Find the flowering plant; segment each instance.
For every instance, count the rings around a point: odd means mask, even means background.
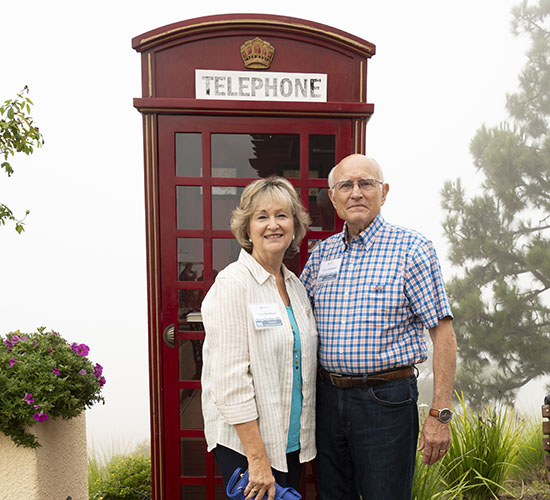
[[[35,332],[23,335],[18,331],[7,334],[5,338],[0,336],[0,431],[11,438],[17,446],[36,448],[40,446],[38,440],[27,428],[33,424],[57,417],[68,419],[78,416],[82,411],[98,402],[105,402],[101,392],[105,379],[102,366],[91,362],[87,357],[90,349],[85,344],[69,343],[54,331],[46,332],[44,326]]]

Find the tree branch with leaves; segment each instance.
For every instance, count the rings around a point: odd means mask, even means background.
[[[9,159],[17,153],[32,154],[35,148],[42,146],[44,142],[43,137],[34,123],[30,114],[33,103],[27,95],[29,90],[26,85],[21,92],[17,94],[16,98],[7,100],[0,106],[0,169],[4,170],[8,177],[15,173]],[[29,214],[28,209],[23,219],[18,219],[13,213],[11,209],[4,204],[0,202],[0,225],[4,225],[9,221],[14,222],[16,231],[20,234],[24,229],[24,218]]]

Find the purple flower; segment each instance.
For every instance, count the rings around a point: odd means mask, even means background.
[[[33,345],[34,347],[38,347],[38,343],[34,340],[33,341]]]
[[[11,367],[17,363],[17,362],[13,357],[9,359],[9,367]]]
[[[57,368],[53,368],[52,371],[53,374],[57,376],[60,376],[60,372]]]
[[[51,334],[53,336],[59,336],[59,333],[57,332],[52,331]]]
[[[87,373],[85,369],[82,369],[78,372],[82,375],[85,375]]]
[[[33,405],[33,407],[36,411],[39,407],[38,405]]]
[[[34,401],[32,393],[29,393],[25,392],[25,395],[23,399],[26,403],[30,405],[30,404],[34,402]]]
[[[9,352],[15,347],[20,340],[20,338],[16,335],[14,335],[10,338],[6,338],[4,341],[4,345],[6,346],[6,350]]]
[[[103,376],[99,378],[98,381],[99,386],[104,386],[106,382],[106,380],[104,376]]]
[[[35,412],[33,416],[33,419],[38,422],[42,422],[48,420],[48,415],[42,412]]]
[[[53,350],[52,346],[51,348],[50,346],[47,351],[49,353],[51,353]]]
[[[87,356],[89,352],[89,347],[84,344],[81,344],[77,347],[79,347],[79,350],[76,352],[81,356]]]
[[[99,363],[96,363],[95,367],[94,365],[94,374],[96,377],[97,378],[101,377],[101,376],[103,372],[103,368]]]
[[[77,354],[81,356],[87,356],[89,352],[89,347],[84,344],[78,344],[75,342],[71,344],[71,349]]]

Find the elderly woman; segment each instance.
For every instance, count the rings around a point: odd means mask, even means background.
[[[310,221],[291,184],[285,178],[271,177],[255,181],[245,188],[239,206],[233,211],[231,229],[242,248],[238,260],[220,272],[202,304],[202,314],[206,335],[203,348],[202,401],[205,433],[209,451],[213,451],[226,485],[235,468],[249,469],[249,483],[244,492],[247,499],[253,498],[273,500],[275,492],[275,480],[282,486],[299,487],[301,464],[315,458],[315,393],[317,333],[308,298],[300,280],[283,265],[283,258],[296,253]]]

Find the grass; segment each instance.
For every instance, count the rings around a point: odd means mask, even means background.
[[[463,395],[459,395],[459,404],[451,426],[452,438],[450,450],[441,462],[430,468],[421,464],[421,456],[417,457],[417,464],[413,489],[413,500],[450,500],[454,499],[469,500],[508,499],[520,498],[527,500],[550,499],[550,486],[544,479],[544,452],[542,448],[542,421],[534,419],[528,423],[508,407],[488,408],[480,412],[474,412],[466,405]]]

